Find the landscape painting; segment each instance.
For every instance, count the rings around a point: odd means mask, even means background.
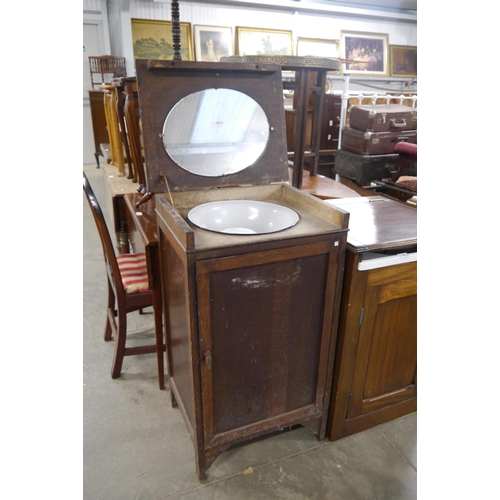
[[[132,38],[134,59],[149,59],[172,60],[174,55],[174,50],[172,36],[172,23],[169,21],[162,21],[139,19],[132,19]],[[191,24],[180,22],[181,38],[181,56],[182,60],[193,60],[193,54],[191,38]]]

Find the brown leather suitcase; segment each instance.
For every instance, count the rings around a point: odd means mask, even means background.
[[[410,130],[417,130],[417,109],[408,106],[396,104],[376,105],[355,105],[351,107],[349,123],[350,127],[363,131],[380,132],[392,132]]]
[[[342,177],[355,180],[358,184],[375,180],[380,180],[388,178],[397,172],[398,166],[399,154],[395,153],[391,154],[375,155],[363,155],[342,149],[336,151],[334,162],[334,172]],[[406,175],[417,175],[416,161],[406,165],[403,174]]]
[[[417,130],[412,130],[393,132],[374,132],[357,130],[351,127],[344,127],[342,131],[341,142],[341,148],[350,151],[364,155],[377,155],[394,153],[394,147],[399,142],[404,142],[417,143]]]

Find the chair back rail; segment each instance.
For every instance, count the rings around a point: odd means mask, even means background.
[[[118,301],[123,303],[125,293],[117,260],[115,251],[109,231],[107,227],[103,212],[101,208],[85,173],[83,171],[83,188],[87,198],[100,238],[102,246],[106,270],[111,285]]]

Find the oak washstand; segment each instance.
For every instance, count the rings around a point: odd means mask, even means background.
[[[169,379],[173,405],[180,408],[195,447],[198,476],[201,481],[216,458],[232,445],[297,424],[309,426],[321,440],[325,438],[346,244],[348,213],[287,185],[288,176],[281,66],[232,63],[136,60],[136,67],[143,133],[148,190],[155,195]]]

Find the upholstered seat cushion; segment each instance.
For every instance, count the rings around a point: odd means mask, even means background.
[[[149,291],[149,289],[146,258],[145,253],[137,253],[133,254],[126,254],[118,255],[117,259],[126,295],[127,294]]]
[[[417,158],[417,144],[410,143],[406,142],[400,142],[395,145],[394,150],[395,153],[403,154],[408,156],[410,158],[408,159],[416,160]]]

